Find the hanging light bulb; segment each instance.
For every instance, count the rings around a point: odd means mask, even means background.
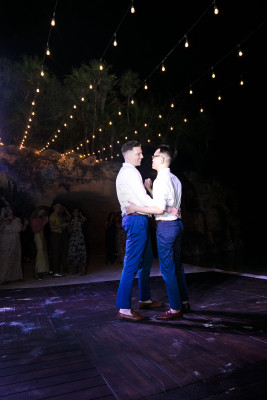
[[[222,98],[220,94],[219,92],[217,100],[218,99],[220,102],[222,99]]]
[[[103,70],[103,66],[101,62],[99,68],[101,70]]]
[[[166,69],[164,63],[162,63],[161,71],[162,70],[164,73]]]
[[[200,111],[202,114],[204,111],[204,110],[201,106]]]
[[[190,84],[189,94],[192,95],[193,93],[193,91]]]
[[[215,0],[214,1],[214,14],[217,15],[219,14],[219,10],[216,5]]]
[[[240,45],[238,45],[238,50],[239,48],[238,52],[238,56],[241,57],[243,56],[243,53],[240,47]]]
[[[131,104],[134,104],[134,99],[132,97],[131,102]]]
[[[46,55],[50,55],[51,54],[50,51],[48,43],[47,44]]]
[[[43,67],[40,73],[40,74],[43,78],[44,74]]]
[[[51,26],[55,26],[55,18],[53,17],[51,21]]]
[[[116,47],[118,43],[117,44],[116,36],[116,32],[114,35],[114,39],[113,43],[114,47]]]
[[[132,0],[131,9],[131,13],[134,14],[135,13],[135,9],[133,4],[133,0]]]
[[[171,108],[174,108],[175,107],[174,103],[171,103]]]
[[[184,47],[185,46],[187,49],[189,47],[189,43],[186,35],[184,35],[185,41]]]
[[[90,91],[91,90],[93,89],[93,85],[91,83],[89,86]]]
[[[148,86],[146,82],[145,81],[144,88],[146,91],[148,88]]]
[[[216,76],[213,70],[213,66],[211,69],[212,73],[211,76],[213,80]]]
[[[240,82],[239,81],[241,87],[242,86],[244,85],[244,80],[243,80],[241,75]]]

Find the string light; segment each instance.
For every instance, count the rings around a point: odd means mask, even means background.
[[[212,66],[211,70],[212,71],[211,76],[213,80],[216,76],[214,72],[213,67]]]
[[[147,90],[148,90],[148,86],[146,82],[145,81],[144,89]]]
[[[164,73],[166,69],[164,63],[162,63],[161,71],[162,70]]]
[[[50,53],[51,55],[50,50],[47,42],[46,56],[47,54],[49,57]]]
[[[185,46],[187,49],[189,47],[189,43],[187,37],[187,35],[184,35],[185,41],[184,47]]]
[[[214,1],[214,14],[217,15],[219,14],[219,10],[216,5],[215,0]]]
[[[135,12],[134,3],[133,5],[133,0],[132,0],[131,9],[131,13],[134,14]]]
[[[189,94],[192,95],[193,93],[193,91],[190,84]]]
[[[240,45],[238,45],[238,50],[239,48],[238,52],[238,56],[241,57],[243,56],[243,53],[240,47]]]
[[[114,37],[113,46],[116,47],[118,43],[117,42],[116,38],[116,34],[115,32]]]

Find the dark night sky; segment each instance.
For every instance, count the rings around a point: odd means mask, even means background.
[[[51,32],[49,44],[52,54],[50,59],[45,58],[45,65],[60,77],[70,73],[72,68],[102,57],[107,63],[112,65],[112,70],[117,76],[129,68],[138,73],[142,82],[152,73],[147,82],[152,89],[152,93],[159,98],[181,97],[193,82],[201,103],[215,96],[220,88],[224,97],[220,110],[214,104],[214,100],[207,101],[207,106],[217,121],[218,139],[217,147],[221,149],[215,168],[225,172],[225,176],[238,190],[243,201],[243,213],[247,213],[251,228],[257,231],[259,224],[266,228],[263,211],[265,207],[263,189],[266,179],[264,169],[265,165],[266,63],[266,50],[267,4],[266,0],[256,0],[252,2],[215,0],[220,12],[215,17],[211,0],[180,1],[176,0],[134,0],[135,15],[128,13],[122,22],[123,17],[130,4],[130,0],[92,0],[88,1],[58,0],[56,10],[56,26]],[[56,1],[23,0],[9,2],[3,1],[1,5],[0,36],[0,57],[20,58],[24,53],[31,56],[37,55],[42,59],[44,55],[52,17]],[[207,74],[213,65],[217,74],[216,82],[211,82]],[[164,74],[157,67],[170,51],[171,53],[165,62],[167,70]],[[183,43],[178,44],[186,32],[190,43],[190,48],[185,49]],[[117,30],[118,48],[108,45]],[[243,59],[237,58],[237,47],[239,43],[244,53]],[[241,89],[238,84],[241,72],[246,83]]]

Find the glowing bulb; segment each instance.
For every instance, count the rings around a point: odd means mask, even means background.
[[[135,13],[135,9],[133,4],[133,0],[132,0],[131,11],[132,15],[133,14]]]
[[[244,84],[244,82],[241,78],[240,83],[240,85],[243,86]]]
[[[216,5],[215,2],[215,0],[214,1],[214,14],[217,15],[218,15],[219,11],[219,10]]]
[[[35,105],[35,103],[36,102],[32,101],[32,105]]]
[[[203,113],[204,111],[204,109],[202,108],[200,108],[200,112]]]
[[[84,101],[85,100],[83,96],[81,99],[81,101]]]
[[[50,54],[50,50],[48,46],[47,44],[46,55],[50,55],[51,53]]]
[[[172,125],[170,128],[171,131],[174,129]]]
[[[174,103],[171,103],[171,108],[174,108]]]
[[[147,90],[148,88],[148,86],[145,82],[144,89]]]
[[[103,65],[101,63],[99,67],[101,71],[102,69],[103,71]]]
[[[53,17],[51,21],[51,26],[55,26],[55,18]]]
[[[222,99],[220,95],[218,95],[218,100],[221,101],[221,99]]]
[[[118,115],[120,115],[121,117],[122,114],[120,110],[118,113]]]
[[[161,69],[164,73],[166,69],[163,63],[162,64],[162,65]]]
[[[134,100],[132,98],[131,103],[132,104],[134,104]]]
[[[93,85],[91,83],[89,86],[90,91],[91,90],[93,89]]]
[[[37,88],[36,91],[38,94],[40,92],[39,88]]]
[[[148,126],[146,122],[144,125],[144,127],[147,127]]]
[[[184,122],[187,123],[188,119],[187,121],[187,118],[184,118]]]
[[[213,70],[213,67],[212,69],[212,73],[211,77],[214,79],[216,76]]]
[[[73,105],[73,108],[76,109],[78,107],[75,105]]]
[[[161,119],[162,117],[162,115],[160,113],[158,117]]]
[[[116,32],[114,35],[114,39],[113,43],[114,47],[116,47],[118,43],[117,44],[116,36]]]
[[[45,71],[41,70],[40,75],[43,76],[44,76],[44,72]]]
[[[186,35],[184,37],[185,39],[185,43],[184,45],[187,49],[189,47],[189,43]]]
[[[189,94],[192,95],[193,93],[193,91],[191,87],[190,86]]]
[[[109,121],[109,125],[112,125],[112,121]]]

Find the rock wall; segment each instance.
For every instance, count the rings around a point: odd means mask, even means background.
[[[0,151],[0,185],[15,205],[20,216],[28,215],[35,206],[43,205],[50,207],[55,199],[61,202],[70,210],[75,207],[81,208],[87,218],[87,238],[89,242],[89,248],[91,252],[104,252],[104,242],[105,222],[110,211],[120,211],[115,189],[115,179],[122,164],[115,162],[106,162],[98,163],[94,156],[83,160],[76,155],[65,157],[54,151],[48,149],[40,154],[31,149],[20,150],[14,146],[1,146]],[[241,247],[242,245],[238,215],[238,203],[235,193],[221,182],[214,178],[205,179],[192,172],[187,172],[179,176],[183,186],[182,214],[185,230],[183,249],[184,254],[189,256],[198,255],[214,254],[224,251],[231,251]]]

